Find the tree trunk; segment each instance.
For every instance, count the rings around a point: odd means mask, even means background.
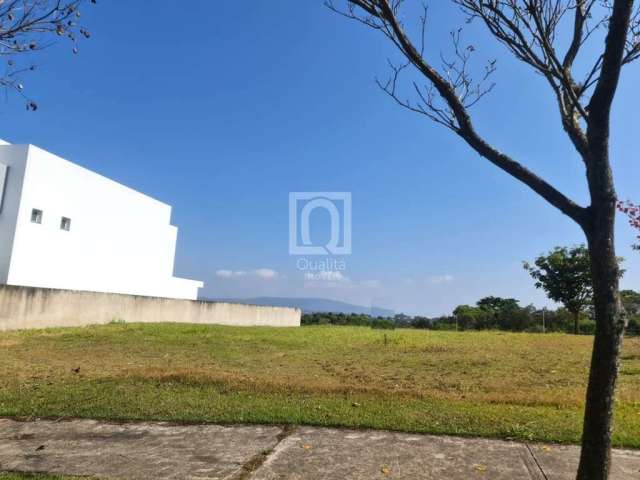
[[[573,312],[574,328],[574,333],[575,335],[579,335],[580,332],[579,329],[580,311],[576,311],[578,312]]]
[[[589,247],[593,280],[596,329],[591,361],[591,366],[587,391],[580,463],[577,476],[577,480],[606,480],[609,474],[610,466],[612,423],[615,390],[618,373],[620,349],[625,325],[625,317],[619,294],[619,268],[615,253],[614,238],[615,197],[598,207],[591,206],[589,225],[585,226]]]

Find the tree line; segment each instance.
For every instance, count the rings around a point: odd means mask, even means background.
[[[307,325],[320,324],[370,326],[374,328],[388,328],[403,327],[442,330],[500,330],[522,332],[564,332],[578,334],[596,334],[596,316],[594,308],[593,283],[589,249],[584,245],[569,247],[556,247],[547,253],[538,256],[532,263],[523,262],[523,266],[533,279],[536,287],[544,290],[548,297],[563,306],[556,309],[539,309],[531,305],[522,307],[517,299],[489,296],[481,299],[474,305],[458,305],[451,314],[433,318],[400,314],[390,318],[353,314],[329,313],[316,313],[303,315],[302,324]],[[626,333],[632,335],[640,335],[640,293],[632,290],[622,290],[620,294],[623,311],[628,319]],[[619,267],[619,276],[624,276],[624,270]],[[623,262],[623,258],[616,258],[619,265]]]
[[[376,317],[363,314],[351,314],[328,312],[305,313],[302,317],[302,325],[328,325],[361,326],[376,328],[409,328],[435,330],[462,331],[497,330],[517,332],[547,333],[556,332],[575,333],[575,315],[564,307],[553,309],[540,309],[532,305],[522,306],[517,299],[491,296],[480,299],[475,305],[461,305],[455,308],[451,314],[435,317],[415,316],[400,314],[390,317]],[[640,335],[640,292],[631,290],[622,290],[621,294],[622,300],[629,317],[626,335]],[[595,323],[592,308],[586,308],[579,314],[578,333],[591,335],[595,333]]]

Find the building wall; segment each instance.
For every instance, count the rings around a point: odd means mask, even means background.
[[[10,285],[143,295],[162,297],[195,299],[202,283],[173,277],[177,228],[170,225],[171,207],[36,147],[29,145],[20,204],[18,211],[10,266],[6,281]],[[43,211],[43,224],[31,223],[31,215],[33,208]],[[72,221],[70,232],[61,229],[62,216]]]
[[[88,292],[82,292],[7,286],[0,286],[0,331],[38,328],[82,326],[108,323],[115,321],[123,321],[131,323],[161,323],[165,322],[251,326],[300,327],[301,315],[300,310],[291,308],[257,306],[215,302],[206,302]]]
[[[19,208],[26,162],[28,147],[23,145],[9,145],[4,142],[0,141],[0,164],[7,167],[3,196],[1,200],[0,217],[0,284],[7,282],[9,271],[12,248],[14,243],[14,235],[16,228],[17,217]]]

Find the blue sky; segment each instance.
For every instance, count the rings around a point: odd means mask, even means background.
[[[69,45],[59,43],[33,59],[41,68],[25,78],[25,91],[41,105],[37,113],[26,112],[23,100],[13,95],[0,103],[1,136],[11,142],[35,144],[173,205],[173,223],[180,228],[176,265],[177,274],[206,281],[205,297],[317,296],[435,316],[486,295],[508,296],[541,306],[549,303],[520,266],[522,261],[554,247],[584,242],[579,228],[524,187],[477,156],[449,131],[399,107],[377,89],[373,78],[387,76],[386,58],[398,58],[380,35],[329,12],[319,0],[251,1],[240,7],[231,2],[192,1],[185,9],[172,0],[155,0],[151,9],[148,2],[127,2],[126,11],[116,2],[102,2],[84,11],[83,20],[94,34],[74,56]],[[541,78],[511,58],[477,26],[470,25],[463,35],[476,46],[478,60],[497,58],[496,89],[472,111],[480,132],[491,142],[541,174],[581,203],[587,199],[583,167],[561,130],[551,94]],[[351,191],[353,200],[353,250],[341,275],[307,282],[288,251],[288,194],[297,191]],[[637,124],[639,65],[626,69],[613,114],[612,157],[620,197],[640,200]],[[431,2],[427,53],[432,59],[449,50],[448,31],[461,23],[458,14],[444,2]],[[620,255],[626,257],[624,287],[640,289],[640,256],[630,250],[633,234],[620,217],[617,240]],[[313,234],[322,237],[325,224],[321,218]]]

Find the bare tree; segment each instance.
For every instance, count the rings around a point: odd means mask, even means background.
[[[15,91],[25,98],[27,109],[35,111],[38,107],[36,103],[25,95],[24,86],[21,79],[23,74],[36,68],[35,64],[19,61],[30,54],[51,45],[53,37],[63,38],[71,42],[73,52],[78,53],[77,41],[79,37],[90,38],[90,32],[78,23],[81,16],[79,7],[86,0],[0,0],[0,57],[5,63],[5,71],[0,73],[0,87],[4,87],[5,92]],[[97,0],[87,0],[95,4]]]
[[[584,164],[591,203],[587,206],[579,205],[548,182],[486,141],[475,128],[469,110],[493,88],[488,82],[496,66],[490,61],[476,81],[470,71],[469,60],[475,48],[462,46],[459,31],[452,33],[453,55],[449,60],[442,55],[434,62],[425,42],[426,8],[419,19],[422,35],[415,39],[409,35],[401,18],[404,0],[343,0],[341,6],[327,0],[328,8],[382,33],[401,53],[404,62],[398,65],[391,64],[391,76],[388,82],[379,82],[380,87],[398,103],[443,125],[455,133],[480,155],[527,186],[579,225],[586,235],[591,261],[595,314],[597,323],[587,392],[580,464],[577,478],[581,480],[607,479],[610,467],[612,416],[621,342],[626,320],[619,293],[619,272],[614,243],[616,196],[609,155],[610,112],[623,67],[640,57],[640,13],[634,9],[634,0],[450,0],[472,21],[480,21],[494,38],[546,80],[557,103],[562,127]],[[414,101],[400,97],[398,87],[401,75],[408,67],[423,80],[413,83]],[[590,60],[584,45],[592,38],[604,40],[604,47]],[[574,65],[580,55],[582,63],[591,64],[580,75]],[[561,48],[559,39],[567,31],[569,38],[568,46]]]

